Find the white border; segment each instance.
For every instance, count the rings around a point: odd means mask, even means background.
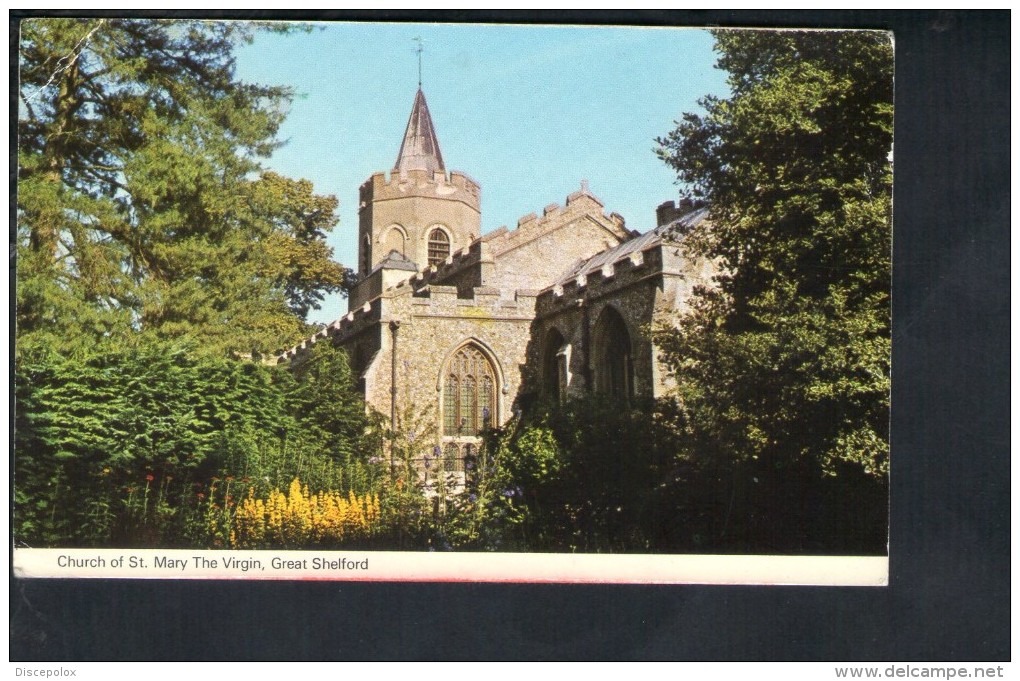
[[[44,549],[20,548],[14,550],[14,576],[24,578],[300,580],[332,581],[674,584],[864,586],[888,586],[888,557],[699,555],[450,553],[291,551],[221,551],[141,549]]]

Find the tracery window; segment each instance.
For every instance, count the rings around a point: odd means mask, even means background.
[[[493,366],[477,346],[465,345],[456,352],[449,362],[445,374],[443,386],[443,435],[449,437],[477,436],[484,428],[493,424],[495,419],[496,380]]]
[[[430,266],[442,264],[450,254],[450,242],[449,238],[445,232],[439,228],[435,228],[429,233],[428,242],[428,263]]]

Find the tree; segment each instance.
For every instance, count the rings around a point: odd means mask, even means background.
[[[58,353],[25,358],[20,362],[15,427],[15,536],[26,545],[109,545],[116,542],[199,546],[208,540],[207,506],[218,488],[220,505],[232,491],[235,500],[250,490],[263,495],[298,478],[313,489],[361,496],[378,491],[381,483],[380,443],[374,438],[360,396],[355,390],[344,352],[321,342],[296,376],[288,369],[197,352],[193,343],[160,340],[127,348],[82,348],[66,357]]]
[[[31,19],[21,24],[18,215],[18,347],[63,345],[74,340],[117,337],[139,332],[165,338],[192,336],[211,349],[267,352],[284,346],[306,332],[303,315],[344,283],[344,269],[332,261],[323,237],[335,224],[335,198],[314,196],[310,182],[290,180],[264,171],[259,163],[278,145],[275,137],[291,94],[289,88],[260,86],[236,80],[232,50],[238,43],[251,41],[255,30],[290,30],[248,23],[105,18],[101,19]]]
[[[692,256],[714,259],[722,270],[713,288],[699,290],[678,329],[662,329],[656,334],[678,383],[694,457],[744,463],[753,483],[781,485],[797,477],[862,475],[883,481],[888,469],[890,350],[890,282],[892,99],[892,48],[889,34],[869,31],[720,31],[715,32],[718,66],[729,72],[730,98],[704,98],[704,115],[686,114],[672,133],[659,140],[661,157],[674,168],[687,196],[710,202],[710,221],[683,237]]]
[[[356,391],[356,379],[350,367],[347,352],[327,342],[320,342],[313,347],[308,358],[292,370],[297,382],[290,397],[295,415],[334,458],[340,461],[347,461],[359,456],[359,449],[369,449],[375,454],[374,448],[368,447],[364,437],[371,424],[362,395]],[[362,454],[360,458],[367,458],[368,454]]]

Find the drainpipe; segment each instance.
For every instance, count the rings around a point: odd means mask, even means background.
[[[391,398],[391,405],[390,414],[392,437],[395,437],[396,426],[397,392],[397,355],[398,333],[400,326],[400,321],[396,320],[392,320],[389,324],[389,328],[391,333],[391,386],[390,390]],[[391,470],[393,465],[393,448],[391,439],[390,456]]]

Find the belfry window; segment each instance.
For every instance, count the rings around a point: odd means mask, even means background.
[[[495,373],[491,364],[479,348],[473,345],[466,345],[457,351],[447,366],[443,386],[443,436],[448,437],[473,437],[479,435],[482,430],[495,422]]]
[[[436,228],[429,233],[428,242],[428,264],[431,266],[436,266],[442,263],[450,254],[450,241],[448,236],[443,230]]]

